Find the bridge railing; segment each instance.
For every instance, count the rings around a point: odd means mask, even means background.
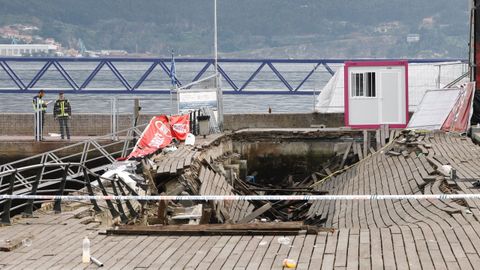
[[[81,137],[81,139],[88,139],[94,136],[100,136],[111,133],[144,123],[148,122],[153,115],[166,114],[172,114],[169,95],[164,95],[141,97],[137,97],[125,95],[121,96],[81,95],[69,95],[65,95],[71,106],[71,113],[67,121],[68,130],[71,137],[77,140]],[[35,131],[35,120],[32,102],[33,95],[23,94],[6,94],[0,96],[0,139],[33,140]],[[43,138],[48,141],[52,140],[61,141],[61,124],[59,120],[54,118],[53,109],[55,101],[58,97],[56,94],[48,93],[44,96],[44,100],[49,102],[43,121]],[[135,117],[135,102],[137,99],[139,103],[140,109],[138,118]],[[67,134],[64,134],[64,139],[67,140]],[[67,132],[64,128],[63,133]]]
[[[171,59],[163,58],[29,58],[15,57],[13,58],[0,58],[0,93],[30,93],[40,89],[54,92],[65,91],[76,94],[100,93],[107,94],[168,94],[172,88],[170,74]],[[312,91],[321,89],[334,73],[337,68],[347,61],[371,60],[373,59],[220,59],[218,67],[221,78],[223,91],[227,94],[305,94],[310,95]],[[177,58],[176,63],[176,83],[181,86],[208,76],[214,73],[213,64],[213,59],[187,58]],[[408,59],[409,63],[437,63],[458,61],[467,62],[463,59]]]

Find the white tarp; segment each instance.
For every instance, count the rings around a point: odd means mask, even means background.
[[[458,97],[461,90],[459,87],[454,89],[443,89],[426,91],[422,100],[418,106],[409,123],[407,128],[427,130],[440,130],[440,129],[448,116]]]
[[[421,101],[423,96],[427,90],[438,89],[443,87],[465,73],[467,68],[465,64],[459,62],[457,63],[448,62],[446,63],[424,64],[408,64],[408,81],[409,95],[408,99],[409,105],[409,111],[414,111]],[[335,74],[325,86],[322,90],[317,99],[315,110],[321,113],[339,113],[344,112],[344,69],[342,65],[337,70]],[[457,84],[465,82],[469,79],[467,78]]]

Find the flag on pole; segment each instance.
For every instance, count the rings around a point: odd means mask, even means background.
[[[172,51],[171,61],[170,74],[171,82],[173,87],[176,87],[177,85],[176,74],[175,61],[174,57],[173,50]]]

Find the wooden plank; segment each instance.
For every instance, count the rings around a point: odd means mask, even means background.
[[[262,245],[267,245],[267,243],[262,236],[254,236],[256,237],[248,236],[243,236],[239,242],[228,258],[225,263],[222,267],[224,269],[246,269],[249,262],[258,246],[262,241]]]
[[[223,267],[224,263],[228,260],[231,253],[239,242],[241,238],[241,236],[232,236],[228,241],[222,248],[221,250],[210,265],[209,264],[208,269],[216,270],[219,269],[224,269]]]
[[[354,141],[352,147],[353,153],[354,155],[358,155],[357,149],[358,151],[357,147],[357,143],[355,142]]]
[[[169,170],[170,174],[176,174],[177,172],[177,163],[180,161],[176,159],[171,159],[170,172]]]
[[[368,229],[361,229],[359,238],[360,237],[359,242],[360,240],[359,247],[359,262],[360,270],[367,269],[371,269],[371,265],[370,244],[370,233]]]
[[[389,138],[390,131],[389,130],[389,126],[390,125],[386,124],[384,126],[384,137],[385,139],[384,144],[386,144],[386,142]]]
[[[328,233],[324,232],[320,232],[316,237],[315,243],[309,264],[309,269],[321,269],[321,267],[323,263],[323,258],[325,253],[325,249],[327,241],[327,237]]]
[[[138,265],[148,258],[152,257],[156,257],[153,255],[149,255],[152,253],[156,253],[159,251],[156,249],[163,241],[160,240],[166,240],[168,239],[163,239],[159,237],[147,237],[147,239],[144,243],[143,247],[142,248],[138,248],[138,255],[136,256],[127,263],[123,268],[124,269],[133,269]]]
[[[397,233],[393,233],[391,234],[393,245],[395,267],[398,269],[410,269],[409,264],[407,260],[407,256],[406,254],[405,247],[402,235]]]
[[[363,155],[365,158],[368,154],[368,150],[370,147],[370,137],[368,131],[364,130],[363,131]]]
[[[257,217],[269,210],[273,206],[269,203],[267,203],[260,207],[258,208],[254,211],[248,215],[237,222],[239,224],[243,224],[248,223],[253,220]]]
[[[283,269],[283,260],[287,258],[292,260],[297,263],[297,267],[295,268],[299,269],[298,263],[301,252],[307,252],[308,248],[304,249],[306,235],[297,235],[293,240],[292,244],[289,248],[288,250],[288,254],[283,258],[279,256],[278,255],[278,260],[276,260],[276,264],[274,270],[275,268],[279,269]]]
[[[357,234],[349,234],[348,250],[347,265],[347,269],[355,270],[359,268],[359,244],[360,236]]]
[[[195,254],[191,260],[187,263],[183,269],[197,269],[200,263],[207,254],[210,249],[217,243],[220,238],[220,236],[216,236],[212,237],[209,237],[207,241],[200,249],[195,252]]]
[[[179,249],[182,247],[185,242],[189,242],[191,238],[192,237],[179,237],[170,245],[165,249],[164,249],[162,253],[157,256],[154,257],[156,257],[154,261],[149,265],[149,268],[154,269],[159,269],[163,267],[163,265],[167,259]],[[186,252],[181,252],[181,256],[182,255]],[[191,246],[191,243],[187,243]]]
[[[107,265],[114,269],[122,269],[126,265],[133,259],[136,258],[139,253],[144,250],[144,246],[147,246],[149,242],[147,235],[142,237],[138,237],[132,241],[131,241],[129,245],[122,250],[116,254],[108,261],[102,262]],[[129,246],[134,246],[135,248],[130,249]]]
[[[347,148],[345,152],[344,153],[342,160],[340,164],[340,169],[343,169],[344,166],[349,153],[353,144],[352,142],[349,142],[347,146]]]
[[[191,165],[193,158],[196,152],[195,151],[191,151],[187,156],[185,159],[185,163],[184,166],[187,167]]]
[[[364,157],[362,149],[360,144],[356,144],[357,146],[358,151],[357,149],[357,151],[359,159],[360,160],[362,160]]]
[[[377,228],[372,228],[370,231],[371,251],[372,249],[371,257],[372,269],[384,269],[383,259],[382,252],[380,252],[382,249],[382,245],[381,241],[380,230]]]
[[[395,139],[395,130],[390,130],[389,141],[390,143],[394,141],[393,140]]]
[[[309,234],[315,234],[320,231],[331,230],[326,228],[308,225],[305,225],[301,222],[277,222],[275,223],[257,223],[235,224],[211,224],[189,225],[176,225],[154,226],[137,225],[133,226],[129,225],[119,226],[116,228],[106,230],[108,235],[199,235],[233,234],[238,234],[239,235],[244,233],[257,234],[273,234],[277,233],[290,234],[295,234],[302,230]]]
[[[185,158],[179,158],[177,163],[176,170],[177,171],[178,171],[184,168],[185,160]]]
[[[375,132],[376,146],[376,150],[378,151],[381,147],[381,133],[380,129],[377,129]]]
[[[235,269],[260,269],[261,264],[266,264],[264,257],[271,256],[271,252],[276,253],[278,249],[279,245],[276,238],[272,236],[258,236],[251,239],[243,253],[235,266]],[[270,265],[268,267],[263,269],[269,269]]]
[[[312,260],[314,247],[315,247],[315,243],[316,235],[306,235],[297,263],[297,269],[308,269],[309,267],[310,261]]]
[[[385,131],[385,125],[380,125],[380,144],[382,147],[385,146],[386,137],[385,134],[386,136]]]

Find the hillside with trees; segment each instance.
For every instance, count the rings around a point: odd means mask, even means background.
[[[297,58],[316,57],[321,58],[344,57],[437,57],[466,58],[468,50],[469,19],[468,0],[366,0],[362,1],[342,0],[218,0],[219,28],[219,48],[223,57],[268,57]],[[38,36],[54,38],[66,47],[76,47],[79,39],[91,50],[114,49],[166,56],[172,48],[182,56],[203,56],[211,54],[213,34],[213,1],[203,0],[61,0],[0,0],[0,26],[18,23],[27,23],[39,27]]]

